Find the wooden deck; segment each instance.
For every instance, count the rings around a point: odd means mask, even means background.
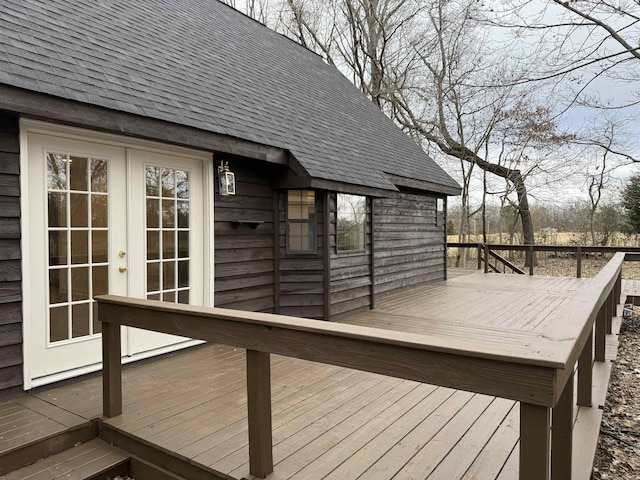
[[[305,479],[517,479],[519,470],[520,405],[515,401],[281,356],[271,355],[274,472],[268,479]],[[209,345],[123,369],[123,414],[104,421],[101,436],[121,447],[164,466],[162,462],[182,463],[179,473],[186,477],[196,468],[204,471],[199,478],[253,479],[249,472],[245,351],[222,345]],[[454,278],[442,284],[421,287],[379,300],[376,310],[347,318],[344,322],[466,343],[471,338],[487,347],[507,350],[534,342],[554,313],[573,298],[587,280],[503,275],[473,274]],[[607,362],[594,368],[594,407],[574,407],[574,479],[588,479],[601,416],[611,363]],[[36,392],[29,397],[87,420],[100,417],[103,408],[100,376],[60,387]],[[609,337],[607,357],[615,356],[615,334]]]

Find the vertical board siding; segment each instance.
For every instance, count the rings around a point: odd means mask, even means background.
[[[22,365],[23,361],[22,338],[22,311],[20,229],[20,146],[18,117],[0,116],[0,401],[14,396],[22,390],[23,382]]]
[[[236,196],[220,196],[216,173],[214,209],[215,255],[215,306],[250,311],[258,311],[271,313],[275,312],[274,295],[274,192],[271,187],[273,171],[268,165],[246,159],[229,160],[229,166],[236,176]],[[233,221],[246,221],[263,222],[256,225],[244,224],[234,224]]]
[[[330,240],[331,270],[330,274],[331,288],[331,319],[338,319],[364,310],[368,310],[371,306],[371,215],[370,202],[367,200],[367,214],[365,240],[365,250],[357,252],[337,252],[336,224],[337,198],[336,192],[329,195]]]
[[[373,200],[374,216],[374,234],[375,248],[374,255],[375,293],[380,296],[420,284],[445,279],[445,260],[444,225],[436,227],[436,198],[414,193],[402,192],[395,198],[381,198]]]
[[[316,192],[317,244],[317,251],[313,254],[288,254],[286,249],[287,235],[286,206],[287,198],[286,194],[279,195],[279,227],[280,283],[280,314],[316,319],[324,319],[324,283],[325,279],[324,264],[324,248],[323,221],[324,205],[322,192]]]

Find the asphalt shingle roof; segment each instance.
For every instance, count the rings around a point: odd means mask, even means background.
[[[458,184],[363,95],[334,67],[326,64],[320,57],[216,0],[0,0],[0,83],[90,104],[180,124],[289,150],[312,177],[385,189],[395,189],[384,172],[455,188]]]

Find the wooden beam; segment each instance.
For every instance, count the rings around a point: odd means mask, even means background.
[[[247,383],[248,423],[250,474],[262,478],[273,472],[271,393],[270,368],[270,357],[269,353],[252,350],[246,350]]]
[[[522,402],[520,404],[520,437],[519,480],[550,480],[550,451],[551,445],[550,422],[550,408],[533,405]]]
[[[99,310],[99,318],[102,323],[102,341],[103,363],[103,415],[108,418],[122,414],[122,377],[121,373],[122,369],[121,364],[121,326],[117,324],[105,322],[100,309]]]
[[[323,318],[326,322],[331,320],[331,250],[330,243],[331,219],[329,205],[330,207],[330,197],[331,193],[329,191],[325,191],[323,197],[323,267]]]
[[[593,330],[587,340],[578,361],[578,377],[577,400],[577,404],[581,406],[592,407],[592,389],[593,367]]]
[[[460,389],[549,406],[555,403],[554,392],[556,364],[536,365],[537,359],[517,362],[509,361],[511,356],[500,354],[500,347],[496,345],[479,356],[477,351],[460,349],[465,342],[458,338],[448,339],[349,325],[253,312],[242,312],[225,309],[176,304],[114,296],[96,297],[105,318],[114,323],[189,337],[252,350],[267,350],[271,353]],[[513,355],[519,355],[523,348],[518,348]],[[493,359],[485,358],[485,354],[497,357]]]
[[[280,312],[281,294],[280,290],[281,284],[280,241],[280,192],[277,190],[274,191],[274,266],[274,313],[279,314]]]
[[[573,414],[574,376],[575,375],[571,374],[564,388],[557,405],[553,408],[552,417],[551,470],[551,475],[553,479],[571,479],[572,463]]]

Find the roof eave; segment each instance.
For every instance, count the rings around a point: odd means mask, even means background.
[[[448,185],[405,177],[387,173],[389,179],[396,187],[404,187],[422,191],[451,196],[455,196],[460,195],[462,190],[460,186],[456,184],[456,186]]]

